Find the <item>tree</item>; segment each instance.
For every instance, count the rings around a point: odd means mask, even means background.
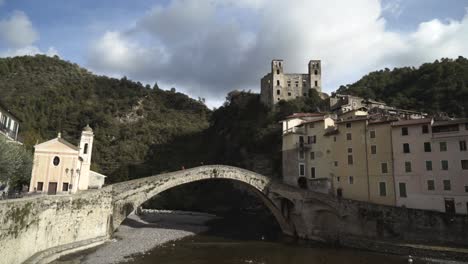
[[[0,136],[0,182],[6,183],[11,188],[16,189],[20,189],[23,184],[28,184],[30,178],[32,166],[32,156],[30,152],[28,152],[24,146],[16,144],[17,143],[8,142],[4,136]]]

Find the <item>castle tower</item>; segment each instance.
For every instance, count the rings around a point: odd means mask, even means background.
[[[94,134],[92,129],[88,124],[83,130],[81,136],[79,147],[79,155],[81,163],[80,167],[79,178],[79,189],[82,190],[87,189],[89,184],[89,178],[91,162],[92,150],[93,146]]]
[[[321,61],[319,60],[310,60],[309,63],[308,68],[308,72],[310,80],[310,88],[317,90],[317,92],[321,92]]]

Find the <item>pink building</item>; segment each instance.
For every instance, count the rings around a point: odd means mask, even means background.
[[[468,119],[455,119],[439,121],[429,118],[410,120],[402,120],[392,123],[392,139],[394,166],[394,175],[396,191],[396,205],[451,213],[468,214],[468,153],[467,149],[468,135]]]

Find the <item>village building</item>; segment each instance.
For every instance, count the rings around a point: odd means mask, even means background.
[[[8,140],[18,142],[18,136],[19,128],[21,120],[13,113],[7,108],[5,104],[3,104],[0,100],[0,134],[4,135]]]
[[[105,176],[96,172],[91,171],[91,160],[93,147],[94,135],[93,131],[88,125],[82,130],[79,146],[74,145],[62,138],[60,132],[56,138],[34,146],[34,159],[29,192],[40,192],[49,194],[66,193],[76,193],[77,191],[86,190],[92,188],[101,188],[104,183]]]
[[[262,103],[270,107],[271,107],[281,100],[291,100],[296,98],[309,96],[312,91],[313,90],[317,91],[320,96],[325,97],[327,96],[322,93],[321,72],[321,60],[311,60],[308,65],[308,73],[304,74],[284,73],[284,64],[283,60],[273,60],[271,63],[271,72],[265,75],[261,80],[261,93],[260,97]]]
[[[401,120],[392,124],[392,135],[395,169],[394,177],[397,190],[397,206],[433,210],[450,213],[468,214],[468,153],[467,149],[468,135],[468,119],[452,119],[438,120],[438,118],[427,118],[416,120]]]

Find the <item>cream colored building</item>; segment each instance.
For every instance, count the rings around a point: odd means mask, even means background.
[[[48,141],[35,146],[33,166],[29,192],[41,192],[50,194],[65,193],[74,193],[81,190],[86,190],[90,188],[101,188],[104,183],[105,176],[90,170],[93,145],[94,135],[93,131],[88,125],[82,130],[79,146],[75,146],[62,138],[60,132],[57,138]]]
[[[330,116],[317,113],[298,113],[288,117],[282,122],[283,126],[283,142],[282,146],[283,164],[283,180],[290,185],[299,186],[303,188],[308,188],[312,185],[327,185],[329,181],[325,182],[321,180],[330,178],[331,152],[331,142],[329,137],[323,135],[334,125],[334,121]]]
[[[415,120],[404,120],[393,123],[392,127],[393,145],[395,164],[395,182],[397,189],[397,205],[406,207],[462,214],[468,214],[468,153],[467,149],[468,139],[468,119],[455,119],[435,121],[431,118]]]

